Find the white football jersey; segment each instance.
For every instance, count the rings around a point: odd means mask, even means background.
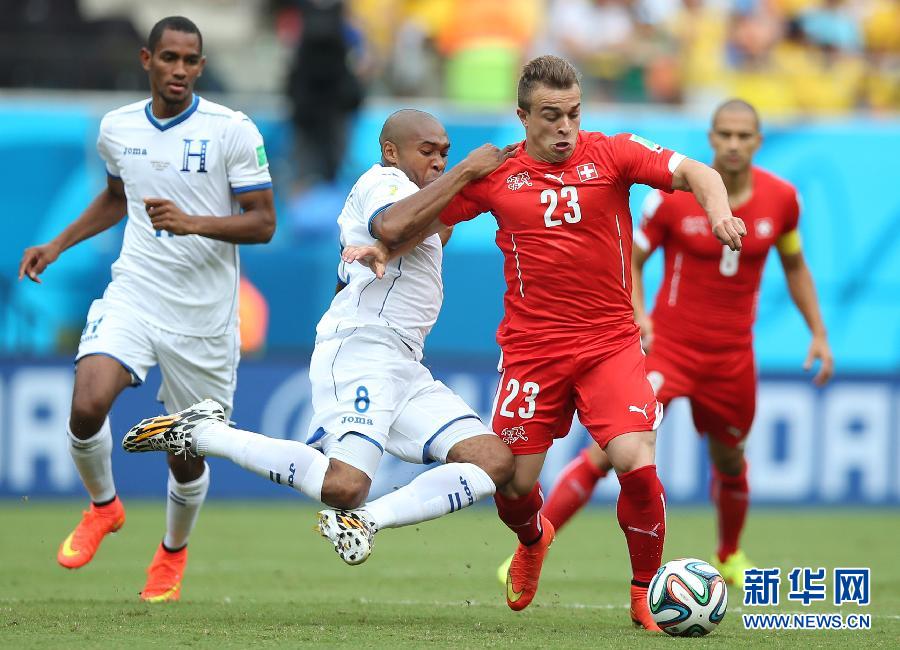
[[[435,323],[442,304],[443,294],[441,271],[443,250],[439,235],[435,234],[427,238],[412,251],[389,262],[383,279],[377,279],[371,270],[359,263],[348,264],[341,262],[338,268],[338,279],[348,285],[334,297],[330,307],[318,324],[317,335],[323,338],[345,329],[367,326],[389,327],[421,352],[426,337]],[[376,164],[360,177],[352,189],[338,218],[342,246],[373,244],[375,240],[370,231],[370,223],[378,213],[400,200],[415,193],[419,188],[399,169]]]
[[[101,123],[97,146],[109,174],[124,181],[128,214],[121,254],[112,267],[112,280],[103,298],[132,307],[153,326],[190,336],[217,336],[236,326],[239,279],[238,249],[234,244],[194,235],[180,236],[153,229],[142,199],[159,198],[170,200],[187,215],[226,216],[241,212],[235,195],[272,187],[262,137],[253,123],[244,114],[195,96],[189,109],[168,121],[155,119],[148,99],[106,113]]]

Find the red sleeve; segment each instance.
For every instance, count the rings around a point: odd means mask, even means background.
[[[620,180],[627,186],[637,183],[645,184],[668,193],[672,192],[672,178],[675,169],[684,156],[633,134],[624,133],[613,136],[610,140],[614,161],[619,173]]]
[[[489,211],[485,198],[488,194],[488,184],[484,178],[469,183],[455,196],[439,215],[439,219],[447,226],[453,226],[463,221],[471,220],[480,214]]]
[[[782,234],[789,233],[798,228],[801,205],[800,198],[796,190],[792,187],[786,204],[785,215]]]
[[[634,242],[648,253],[663,245],[667,237],[669,226],[669,217],[670,211],[664,196],[657,190],[653,190],[646,197],[642,206],[642,214],[639,228],[634,237]]]

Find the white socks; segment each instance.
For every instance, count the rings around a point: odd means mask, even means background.
[[[177,483],[170,470],[167,487],[168,494],[166,515],[167,521],[167,530],[163,541],[168,550],[177,550],[186,545],[190,534],[206,496],[210,482],[210,473],[209,466],[204,462],[204,471],[200,477],[187,483]]]
[[[74,436],[67,421],[66,427],[69,451],[79,474],[92,502],[97,503],[103,503],[112,500],[116,495],[111,463],[112,441],[110,424],[108,416],[96,434],[85,440],[80,440]]]
[[[194,430],[191,450],[198,455],[225,458],[254,473],[277,483],[289,486],[320,502],[323,482],[329,463],[328,458],[320,452],[299,441],[278,439],[230,427],[223,423],[214,423]]]
[[[195,429],[193,433],[192,450],[198,455],[225,458],[258,475],[280,484],[287,485],[320,502],[321,490],[329,462],[325,455],[303,443],[296,441],[271,438],[259,434],[230,427],[223,423],[212,423]],[[377,529],[397,527],[430,520],[466,507],[481,499],[495,494],[495,484],[485,471],[472,463],[450,463],[428,470],[403,487],[363,506]]]
[[[479,466],[469,463],[448,463],[422,473],[405,486],[361,507],[369,515],[377,529],[398,527],[431,520],[466,507],[483,498],[493,495],[496,489],[493,480]]]

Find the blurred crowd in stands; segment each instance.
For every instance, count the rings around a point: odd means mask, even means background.
[[[145,80],[133,56],[156,17],[187,11],[204,31],[211,64],[200,89],[275,93],[286,88],[290,97],[314,87],[333,94],[336,102],[352,112],[365,95],[437,97],[480,107],[506,103],[514,98],[514,82],[521,63],[533,54],[553,52],[571,59],[582,71],[587,99],[602,102],[666,104],[708,104],[724,96],[742,96],[769,114],[807,113],[834,114],[860,109],[881,112],[900,111],[900,0],[196,0],[189,5],[171,0],[148,3],[129,0],[0,0],[0,87],[30,87],[142,89]],[[314,136],[323,126],[311,123],[309,131]]]
[[[417,95],[440,95],[466,102],[507,101],[513,97],[512,80],[523,58],[548,51],[570,58],[583,73],[587,96],[598,101],[678,104],[728,96],[743,96],[767,113],[792,112],[839,113],[861,108],[879,111],[900,110],[900,2],[896,0],[517,0],[356,0],[350,4],[372,47],[374,87],[380,92]]]

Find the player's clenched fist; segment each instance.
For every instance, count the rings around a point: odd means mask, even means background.
[[[504,161],[512,155],[518,145],[514,144],[508,145],[501,149],[491,144],[484,144],[469,153],[465,159],[461,163],[472,178],[473,179],[481,178],[489,174],[499,167]]]
[[[737,251],[742,249],[741,238],[747,234],[746,227],[742,219],[734,216],[729,216],[718,221],[712,228],[713,233],[722,244],[729,246],[730,250]]]
[[[182,235],[193,234],[191,218],[182,211],[171,200],[156,198],[145,198],[144,201],[146,210],[154,229],[167,231],[175,235]]]

